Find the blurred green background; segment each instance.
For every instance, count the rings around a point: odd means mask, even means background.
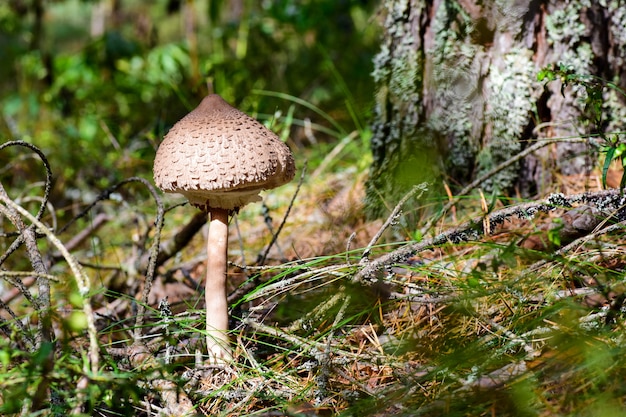
[[[377,2],[365,0],[290,0],[268,1],[235,0],[227,1],[197,0],[5,0],[0,3],[0,138],[4,141],[21,139],[39,146],[50,160],[55,177],[55,193],[80,196],[87,190],[100,190],[126,177],[139,176],[150,178],[154,151],[169,127],[190,110],[212,89],[234,105],[289,135],[291,146],[304,150],[334,143],[351,131],[365,128],[373,101],[372,58],[378,47]],[[26,168],[18,170],[13,166],[2,176],[14,186],[34,180]],[[0,158],[4,166],[16,159],[8,150]],[[313,110],[313,106],[324,110],[326,118]]]

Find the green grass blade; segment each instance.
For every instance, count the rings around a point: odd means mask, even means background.
[[[602,170],[602,185],[605,190],[607,188],[606,181],[607,173],[614,156],[616,149],[616,147],[612,146],[607,150],[605,159],[604,164]]]
[[[343,129],[340,124],[335,121],[332,117],[325,112],[314,105],[298,97],[293,96],[285,93],[276,92],[265,90],[253,90],[252,93],[255,94],[278,98],[294,102],[313,111],[319,115],[331,124],[342,136],[349,133]]]

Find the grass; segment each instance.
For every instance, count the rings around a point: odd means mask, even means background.
[[[2,312],[0,354],[0,407],[3,415],[65,414],[116,415],[147,415],[193,409],[198,415],[320,416],[449,415],[620,415],[624,410],[624,341],[625,257],[620,198],[588,197],[584,204],[602,204],[617,211],[616,223],[599,224],[596,230],[609,227],[612,233],[595,233],[562,247],[554,240],[559,232],[546,226],[568,209],[544,204],[547,213],[530,220],[511,216],[496,222],[499,214],[515,212],[496,201],[487,214],[482,197],[469,194],[451,211],[443,214],[432,230],[419,234],[393,216],[389,222],[365,220],[362,208],[366,164],[345,170],[345,156],[359,157],[361,134],[355,132],[352,139],[320,147],[306,156],[313,161],[301,184],[292,184],[265,196],[273,231],[277,230],[294,195],[294,204],[263,266],[254,263],[272,239],[261,204],[245,208],[232,231],[230,282],[235,365],[204,367],[194,364],[204,339],[201,285],[204,267],[204,239],[198,233],[180,253],[158,267],[150,294],[142,300],[146,263],[156,235],[154,206],[137,187],[119,189],[112,200],[101,201],[92,208],[93,214],[109,215],[107,223],[91,230],[83,243],[73,247],[71,269],[61,257],[51,257],[52,313],[49,324],[55,335],[56,345],[40,340],[36,284],[9,272],[24,270],[25,251],[9,253],[2,272],[6,289],[22,286],[34,297],[30,303],[17,293]],[[162,242],[168,242],[196,212],[167,196]],[[583,177],[560,181],[568,196],[590,188]],[[553,243],[539,250],[523,247],[523,237],[536,234]],[[138,304],[147,308],[144,323],[135,322]],[[56,237],[67,243],[77,232],[71,230]],[[55,248],[39,245],[45,256],[59,248],[58,241]],[[434,214],[422,211],[421,225]],[[148,350],[138,350],[137,334]],[[89,229],[89,220],[78,227]]]

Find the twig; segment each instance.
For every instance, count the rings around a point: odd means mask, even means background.
[[[277,328],[265,325],[249,318],[244,321],[245,325],[255,330],[255,331],[264,333],[265,335],[275,337],[287,341],[299,349],[303,350],[305,354],[311,355],[317,359],[321,356],[326,349],[326,343],[308,340],[283,331]],[[339,361],[344,362],[346,358],[354,358],[363,359],[363,356],[357,353],[341,350],[334,350]]]
[[[562,256],[584,244],[590,240],[595,239],[601,235],[611,233],[618,230],[623,230],[626,225],[626,221],[622,221],[599,230],[597,232],[586,235],[579,238],[567,245],[554,252],[554,257],[558,257]],[[520,280],[531,274],[532,274],[553,260],[554,259],[542,259],[529,266],[520,273],[517,279]]]
[[[304,180],[307,167],[306,168],[306,163],[302,170],[300,178],[295,192],[292,198],[285,214],[275,234],[274,233],[270,242],[262,255],[259,255],[256,267],[252,267],[245,265],[237,266],[243,270],[255,268],[262,268],[271,248],[276,241],[285,224],[300,189]],[[237,303],[248,295],[250,291],[258,287],[261,283],[260,279],[262,275],[258,274],[253,277],[253,278],[243,285],[236,289],[233,293],[228,296],[227,301],[230,304]]]
[[[474,380],[468,381],[461,381],[464,385],[457,391],[462,391],[470,389],[488,391],[497,389],[512,381],[526,373],[528,369],[525,360],[514,362],[508,364],[485,375],[480,376]]]
[[[331,308],[338,303],[340,299],[344,296],[346,296],[345,291],[345,287],[342,286],[339,290],[334,293],[331,298],[327,299],[324,303],[316,305],[311,311],[307,312],[307,314],[293,321],[288,328],[285,329],[289,332],[292,332],[300,330],[307,330],[305,323],[312,321],[319,317],[323,317],[324,314]]]
[[[422,184],[415,185],[397,204],[385,222],[367,245],[361,256],[360,264],[364,264],[366,263],[373,247],[378,241],[386,229],[392,224],[397,221],[403,205],[419,191],[422,195],[427,189],[427,183],[420,183]]]
[[[315,170],[311,176],[313,179],[319,176],[337,156],[352,140],[359,136],[359,131],[355,130],[345,137],[334,147],[332,151],[327,154],[319,165]]]
[[[437,304],[448,303],[458,299],[458,297],[453,294],[447,295],[443,295],[435,297],[427,297],[423,295],[413,294],[404,294],[396,292],[391,292],[388,299],[398,301],[407,300],[412,303],[421,304]]]
[[[569,244],[560,249],[555,252],[558,255],[562,255],[573,250],[589,241],[597,238],[602,235],[612,233],[616,231],[623,230],[626,226],[626,220],[618,223],[613,224],[598,230],[596,232],[590,233],[575,240]]]
[[[283,218],[277,230],[273,235],[271,240],[266,249],[260,258],[258,264],[263,265],[268,255],[271,248],[274,244],[283,228],[289,215],[301,187],[304,181],[305,175],[307,171],[306,163],[302,170],[298,184],[296,189]]]
[[[109,215],[100,212],[86,228],[80,231],[65,244],[66,249],[70,251],[76,248],[92,234],[110,220]],[[62,256],[59,252],[55,252],[51,255],[54,260],[62,258]]]
[[[350,236],[348,238],[346,244],[345,256],[347,265],[348,264],[350,264],[350,254],[352,243],[356,238],[357,236],[356,232],[352,232]]]
[[[495,321],[488,318],[483,317],[479,317],[479,319],[484,320],[491,326],[497,330],[503,333],[506,337],[510,339],[508,346],[513,345],[521,345],[527,355],[527,359],[531,359],[537,356],[540,352],[532,347],[523,337],[517,335]]]
[[[32,305],[36,312],[42,311],[42,306],[38,299],[31,294],[27,287],[36,281],[32,279],[27,281],[26,283],[21,279],[22,273],[13,271],[1,271],[0,274],[3,278],[13,286],[17,294],[22,294],[25,299]],[[41,275],[29,271],[24,273],[27,277],[44,278],[50,277],[49,273]],[[9,295],[2,300],[7,303],[11,301],[16,295],[9,294]]]
[[[360,282],[376,280],[376,272],[386,267],[405,260],[414,254],[447,243],[458,243],[477,239],[484,234],[485,220],[489,222],[491,230],[509,218],[515,216],[522,218],[527,218],[541,211],[548,212],[560,206],[570,206],[574,203],[586,203],[594,205],[603,210],[608,208],[615,209],[622,206],[624,198],[617,189],[594,192],[590,192],[567,196],[560,194],[553,194],[538,202],[525,203],[507,207],[489,214],[486,219],[482,216],[474,218],[460,226],[444,232],[432,238],[404,246],[398,249],[381,256],[375,260],[370,262],[354,275],[352,282]]]
[[[338,265],[332,265],[316,269],[309,269],[302,273],[295,276],[277,281],[257,289],[253,294],[245,294],[240,298],[250,301],[264,297],[270,298],[274,296],[278,293],[284,292],[287,288],[304,283],[308,280],[317,275],[330,274],[345,269],[349,269],[342,276],[347,275],[355,266],[344,264],[340,264]]]
[[[36,237],[34,230],[34,226],[26,227],[21,218],[10,204],[7,204],[7,208],[6,215],[15,226],[20,234],[0,260],[0,265],[6,260],[11,253],[25,243],[30,261],[34,271],[40,276],[37,279],[39,295],[39,303],[33,305],[39,316],[38,327],[39,332],[36,339],[38,347],[43,342],[47,342],[51,340],[51,326],[49,317],[50,313],[50,286],[48,281],[42,277],[48,272],[37,246]],[[0,145],[0,150],[10,146],[23,146],[28,148],[37,154],[41,159],[46,171],[46,180],[44,190],[44,195],[41,201],[41,205],[35,217],[37,221],[42,217],[49,199],[49,195],[51,190],[51,182],[52,176],[49,164],[44,154],[36,147],[26,142],[18,141],[13,141]],[[0,196],[16,205],[9,197],[1,183],[0,186]]]
[[[239,268],[243,271],[247,271],[249,267],[248,266],[245,258],[244,245],[243,239],[239,225],[237,216],[236,214],[232,216],[237,234],[239,246],[239,249],[241,253],[241,264],[237,264],[230,262],[228,264]]]
[[[29,259],[34,270],[38,277],[36,281],[38,285],[40,294],[37,302],[32,304],[39,317],[38,324],[38,332],[36,335],[36,344],[38,348],[42,343],[51,341],[50,304],[50,289],[49,282],[42,276],[46,276],[48,272],[38,248],[34,228],[34,226],[26,227],[15,207],[18,207],[23,210],[19,205],[9,198],[2,184],[0,184],[0,196],[3,201],[10,201],[3,210],[4,215],[12,222],[21,234],[11,247],[18,247],[23,241],[27,250]],[[20,278],[16,276],[16,282],[20,291],[31,303],[33,299],[30,293],[23,284]]]
[[[44,188],[44,195],[41,201],[41,205],[35,217],[39,220],[42,217],[49,199],[50,194],[52,186],[52,171],[49,163],[45,155],[39,148],[34,145],[27,142],[21,141],[11,141],[0,145],[0,150],[12,146],[22,146],[27,148],[31,150],[38,155],[42,162],[46,172],[46,178]]]
[[[42,276],[47,275],[47,270],[37,246],[34,225],[26,229],[21,219],[10,207],[8,207],[9,213],[7,216],[17,228],[20,234],[5,253],[0,258],[0,265],[2,265],[9,255],[20,247],[22,243],[26,243],[31,263],[36,273]],[[23,141],[11,141],[0,145],[0,150],[13,146],[20,146],[28,148],[36,154],[41,160],[46,172],[46,178],[44,186],[44,194],[42,198],[40,207],[35,217],[38,221],[42,217],[48,203],[52,185],[52,172],[48,161],[44,153],[36,146]],[[45,327],[49,325],[48,317],[49,313],[46,309],[50,309],[50,290],[49,283],[46,279],[38,278],[37,281],[39,292],[39,298],[44,309],[37,311],[40,316],[39,325],[42,339],[49,341],[51,338],[50,329]],[[8,199],[10,198],[0,183],[0,194]]]
[[[15,211],[25,210],[10,199],[4,188],[0,183],[0,195],[7,205],[3,210],[4,214],[9,218],[16,227],[20,234],[0,260],[0,265],[24,242],[33,270],[39,275],[36,280],[38,287],[38,297],[40,302],[33,305],[38,315],[38,332],[35,339],[35,348],[39,348],[45,343],[52,343],[52,328],[50,316],[51,312],[50,295],[50,285],[49,280],[43,277],[48,272],[37,245],[35,229],[35,224],[26,228],[21,218]],[[41,219],[48,203],[52,185],[52,173],[48,160],[40,149],[29,143],[21,141],[11,141],[0,145],[0,150],[13,146],[23,146],[34,152],[41,160],[45,169],[46,177],[44,188],[44,194],[41,200],[41,205],[35,217],[26,213],[37,222]],[[50,349],[42,370],[41,381],[32,397],[30,412],[38,411],[43,407],[51,381],[48,375],[52,368],[54,349]]]
[[[160,247],[156,262],[157,267],[161,265],[174,256],[190,243],[192,238],[200,231],[207,221],[207,216],[205,212],[198,211],[188,223],[175,234],[172,238],[160,245]],[[148,257],[142,257],[140,269],[146,269],[149,264],[149,254]]]
[[[344,300],[338,312],[328,333],[325,349],[320,360],[321,369],[319,374],[316,378],[319,393],[323,398],[328,396],[327,389],[328,391],[328,382],[330,377],[332,364],[331,359],[332,349],[331,345],[340,322],[344,319],[346,310],[351,301],[351,295],[345,292],[345,288],[343,285],[338,292],[345,294]]]
[[[54,234],[42,223],[26,210],[4,195],[0,194],[0,199],[3,203],[17,211],[39,229],[48,239],[62,254],[69,266],[76,280],[80,295],[83,297],[83,311],[86,317],[89,340],[89,359],[90,369],[85,369],[85,373],[97,374],[99,365],[99,352],[97,334],[93,318],[93,314],[89,298],[90,296],[90,287],[89,280],[84,274],[79,264],[67,250]],[[6,207],[0,205],[0,209],[5,215],[10,216]]]
[[[24,336],[28,350],[32,352],[36,351],[36,341],[31,337],[30,333],[26,327],[9,306],[0,299],[0,307],[4,310],[10,315],[13,320],[13,322]],[[0,317],[0,328],[6,335],[10,337],[11,333],[8,327],[8,323],[6,322]]]
[[[274,230],[272,224],[273,220],[270,214],[270,209],[264,201],[262,204],[261,213],[268,230],[272,236],[275,236]],[[287,260],[282,249],[278,243],[274,241],[274,244],[276,247],[279,257],[283,262]]]
[[[134,332],[134,337],[136,344],[141,338],[141,333],[143,325],[145,310],[152,285],[157,264],[157,260],[159,251],[161,232],[163,228],[164,220],[164,207],[161,198],[152,184],[143,178],[133,177],[122,183],[137,182],[142,183],[148,190],[152,196],[157,206],[157,213],[155,221],[155,231],[152,245],[149,252],[150,253],[145,278],[144,288],[142,294],[141,301],[138,306]]]
[[[449,200],[449,202],[441,209],[439,213],[430,218],[422,228],[420,232],[424,237],[427,233],[445,214],[449,210],[459,202],[463,198],[467,195],[475,188],[482,184],[484,181],[530,154],[548,145],[560,142],[587,142],[588,138],[562,138],[558,139],[548,139],[527,148],[513,157],[495,167],[481,176],[477,178],[460,191],[457,196]]]
[[[104,191],[99,194],[95,199],[80,212],[59,229],[56,233],[59,235],[66,231],[70,227],[80,219],[87,215],[92,209],[102,201],[109,199],[118,189],[127,184],[135,182],[140,182],[146,185],[146,187],[152,187],[150,183],[146,180],[142,178],[138,177],[131,177],[120,182],[110,187]]]
[[[152,380],[150,384],[160,395],[167,411],[167,415],[178,416],[191,416],[195,415],[193,402],[189,398],[186,393],[179,388],[173,381],[158,378]]]

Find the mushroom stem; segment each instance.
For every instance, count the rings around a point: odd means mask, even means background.
[[[218,362],[231,359],[231,354],[228,335],[228,310],[226,294],[227,259],[228,233],[228,218],[229,210],[211,208],[209,212],[210,216],[210,223],[207,244],[207,272],[205,286],[207,349],[211,361]]]

